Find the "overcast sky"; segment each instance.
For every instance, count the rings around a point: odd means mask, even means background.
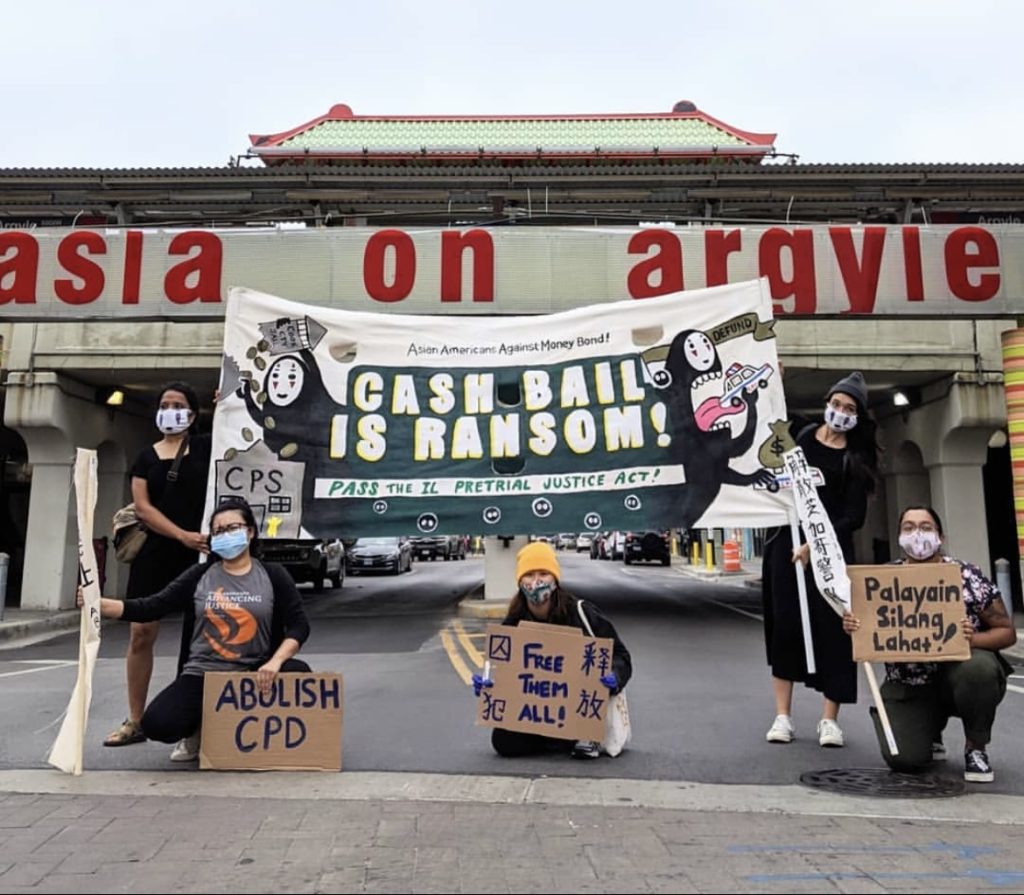
[[[777,133],[776,148],[806,163],[865,162],[1023,162],[1024,4],[991,0],[860,0],[856,3],[792,0],[775,2],[656,0],[628,3],[599,0],[419,0],[177,1],[168,3],[37,0],[5,5],[3,19],[3,137],[0,141],[0,167],[220,166],[249,148],[249,133],[274,133],[299,125],[344,101],[358,114],[474,114],[662,112],[681,99],[740,129]]]

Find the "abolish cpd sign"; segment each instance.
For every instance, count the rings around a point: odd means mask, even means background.
[[[346,309],[411,314],[537,314],[632,298],[638,299],[767,277],[776,316],[852,315],[1015,316],[1024,312],[1024,226],[971,224],[927,226],[804,226],[645,228],[359,228],[227,230],[86,229],[0,230],[0,319],[220,319],[230,287],[243,286],[298,301]]]
[[[340,770],[343,711],[343,684],[341,675],[333,673],[280,673],[267,693],[259,690],[255,673],[209,673],[205,674],[203,715],[199,767],[206,769],[257,770]]]
[[[961,629],[961,621],[965,614],[959,565],[948,563],[921,563],[911,565],[851,566],[847,568],[852,587],[852,612],[862,624],[853,637],[853,658],[857,661],[912,662],[958,661],[970,659],[970,647]]]

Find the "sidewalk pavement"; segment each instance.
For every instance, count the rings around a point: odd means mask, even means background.
[[[830,794],[797,786],[718,786],[666,781],[380,773],[274,773],[89,771],[77,778],[49,770],[0,771],[0,891],[5,893],[182,892],[770,892],[953,892],[1024,891],[1024,861],[1018,849],[1024,821],[1024,798],[973,793],[953,799],[888,800]]]

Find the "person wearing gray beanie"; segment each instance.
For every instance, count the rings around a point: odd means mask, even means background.
[[[857,701],[857,677],[849,637],[843,632],[842,621],[821,596],[808,569],[809,544],[793,545],[788,528],[780,528],[767,536],[762,572],[765,637],[776,705],[776,718],[765,736],[769,743],[789,743],[796,737],[791,717],[793,684],[799,681],[824,694],[823,714],[816,728],[820,746],[843,747],[844,735],[837,722],[840,705]],[[856,370],[838,380],[828,389],[822,422],[805,425],[795,436],[810,465],[820,470],[825,480],[817,493],[833,525],[847,564],[854,561],[853,535],[865,522],[868,495],[873,491],[877,458],[874,422],[869,415],[869,389],[862,373]],[[808,674],[799,604],[796,574],[805,575],[816,673]]]

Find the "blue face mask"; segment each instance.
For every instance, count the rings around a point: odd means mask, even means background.
[[[520,590],[523,595],[531,604],[538,605],[545,603],[550,597],[555,587],[552,583],[546,582],[539,582],[533,585],[520,584]]]
[[[229,560],[237,557],[248,547],[248,532],[244,528],[234,532],[228,532],[215,535],[210,539],[210,549],[222,558]]]

